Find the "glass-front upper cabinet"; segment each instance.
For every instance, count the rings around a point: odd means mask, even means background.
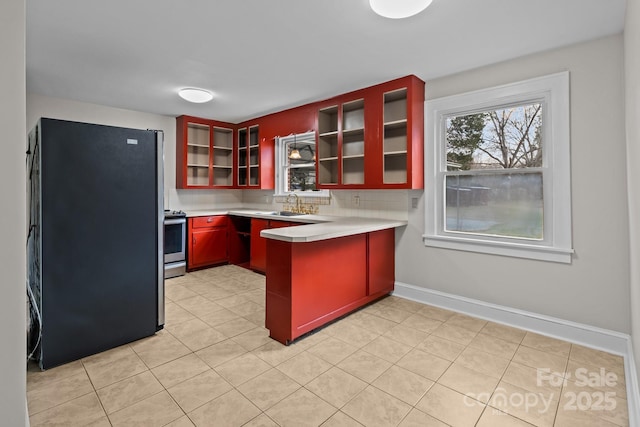
[[[260,149],[259,126],[257,125],[246,127],[238,129],[237,145],[238,161],[237,187],[259,187],[260,183]]]
[[[182,189],[187,188],[228,188],[233,186],[233,142],[234,128],[233,124],[186,116],[180,116],[176,120],[176,188]]]
[[[407,139],[408,132],[407,125],[407,89],[403,88],[383,94],[383,184],[405,184],[407,181],[407,156],[408,152]]]
[[[342,166],[341,181],[343,185],[358,184],[364,184],[365,174],[365,108],[364,99],[359,99],[342,104],[342,119],[341,150]]]
[[[364,99],[357,99],[352,101],[344,102],[321,109],[318,114],[318,168],[319,184],[327,186],[348,185],[364,185],[365,167],[365,104]]]
[[[356,91],[319,103],[317,123],[318,173],[318,187],[323,189],[342,188],[363,188],[367,189],[390,188],[423,188],[423,157],[424,83],[414,75],[398,79]]]

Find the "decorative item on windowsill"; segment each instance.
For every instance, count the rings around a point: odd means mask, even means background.
[[[290,159],[300,159],[301,157],[301,155],[298,149],[297,148],[296,140],[296,136],[294,133],[294,139],[293,148],[290,153],[289,156]]]

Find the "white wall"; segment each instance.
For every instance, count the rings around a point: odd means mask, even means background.
[[[627,5],[624,39],[625,65],[626,120],[627,154],[627,167],[630,228],[630,249],[631,269],[630,292],[632,341],[634,345],[634,354],[636,358],[636,366],[640,366],[640,167],[640,123],[638,119],[640,113],[640,3],[636,0],[628,0]],[[640,369],[636,369],[639,374]]]
[[[570,70],[571,112],[571,162],[574,260],[570,265],[424,247],[421,239],[424,229],[424,208],[409,213],[409,225],[400,237],[396,255],[396,279],[402,282],[470,298],[626,333],[630,333],[628,224],[625,155],[623,71],[623,38],[619,35],[489,66],[463,73],[426,82],[426,98],[430,99],[498,85],[566,70]]]
[[[28,425],[26,406],[26,184],[25,160],[26,142],[25,109],[25,0],[7,0],[0,2],[0,57],[3,61],[0,70],[0,121],[2,152],[0,159],[0,198],[3,202],[3,211],[0,232],[2,243],[0,247],[0,270],[2,274],[2,297],[0,301],[0,340],[2,347],[0,354],[0,417],[2,425],[13,426]]]

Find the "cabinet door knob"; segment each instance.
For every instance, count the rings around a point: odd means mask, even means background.
[[[213,219],[209,217],[208,219],[207,217],[207,223],[211,223],[213,220]]]

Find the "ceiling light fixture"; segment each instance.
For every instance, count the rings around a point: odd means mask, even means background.
[[[211,101],[213,97],[212,93],[206,90],[194,88],[183,88],[178,93],[180,97],[190,102],[195,103],[203,103]]]
[[[375,12],[379,15],[387,18],[396,19],[406,18],[417,14],[427,8],[432,2],[432,0],[369,0],[370,6],[373,10]]]

